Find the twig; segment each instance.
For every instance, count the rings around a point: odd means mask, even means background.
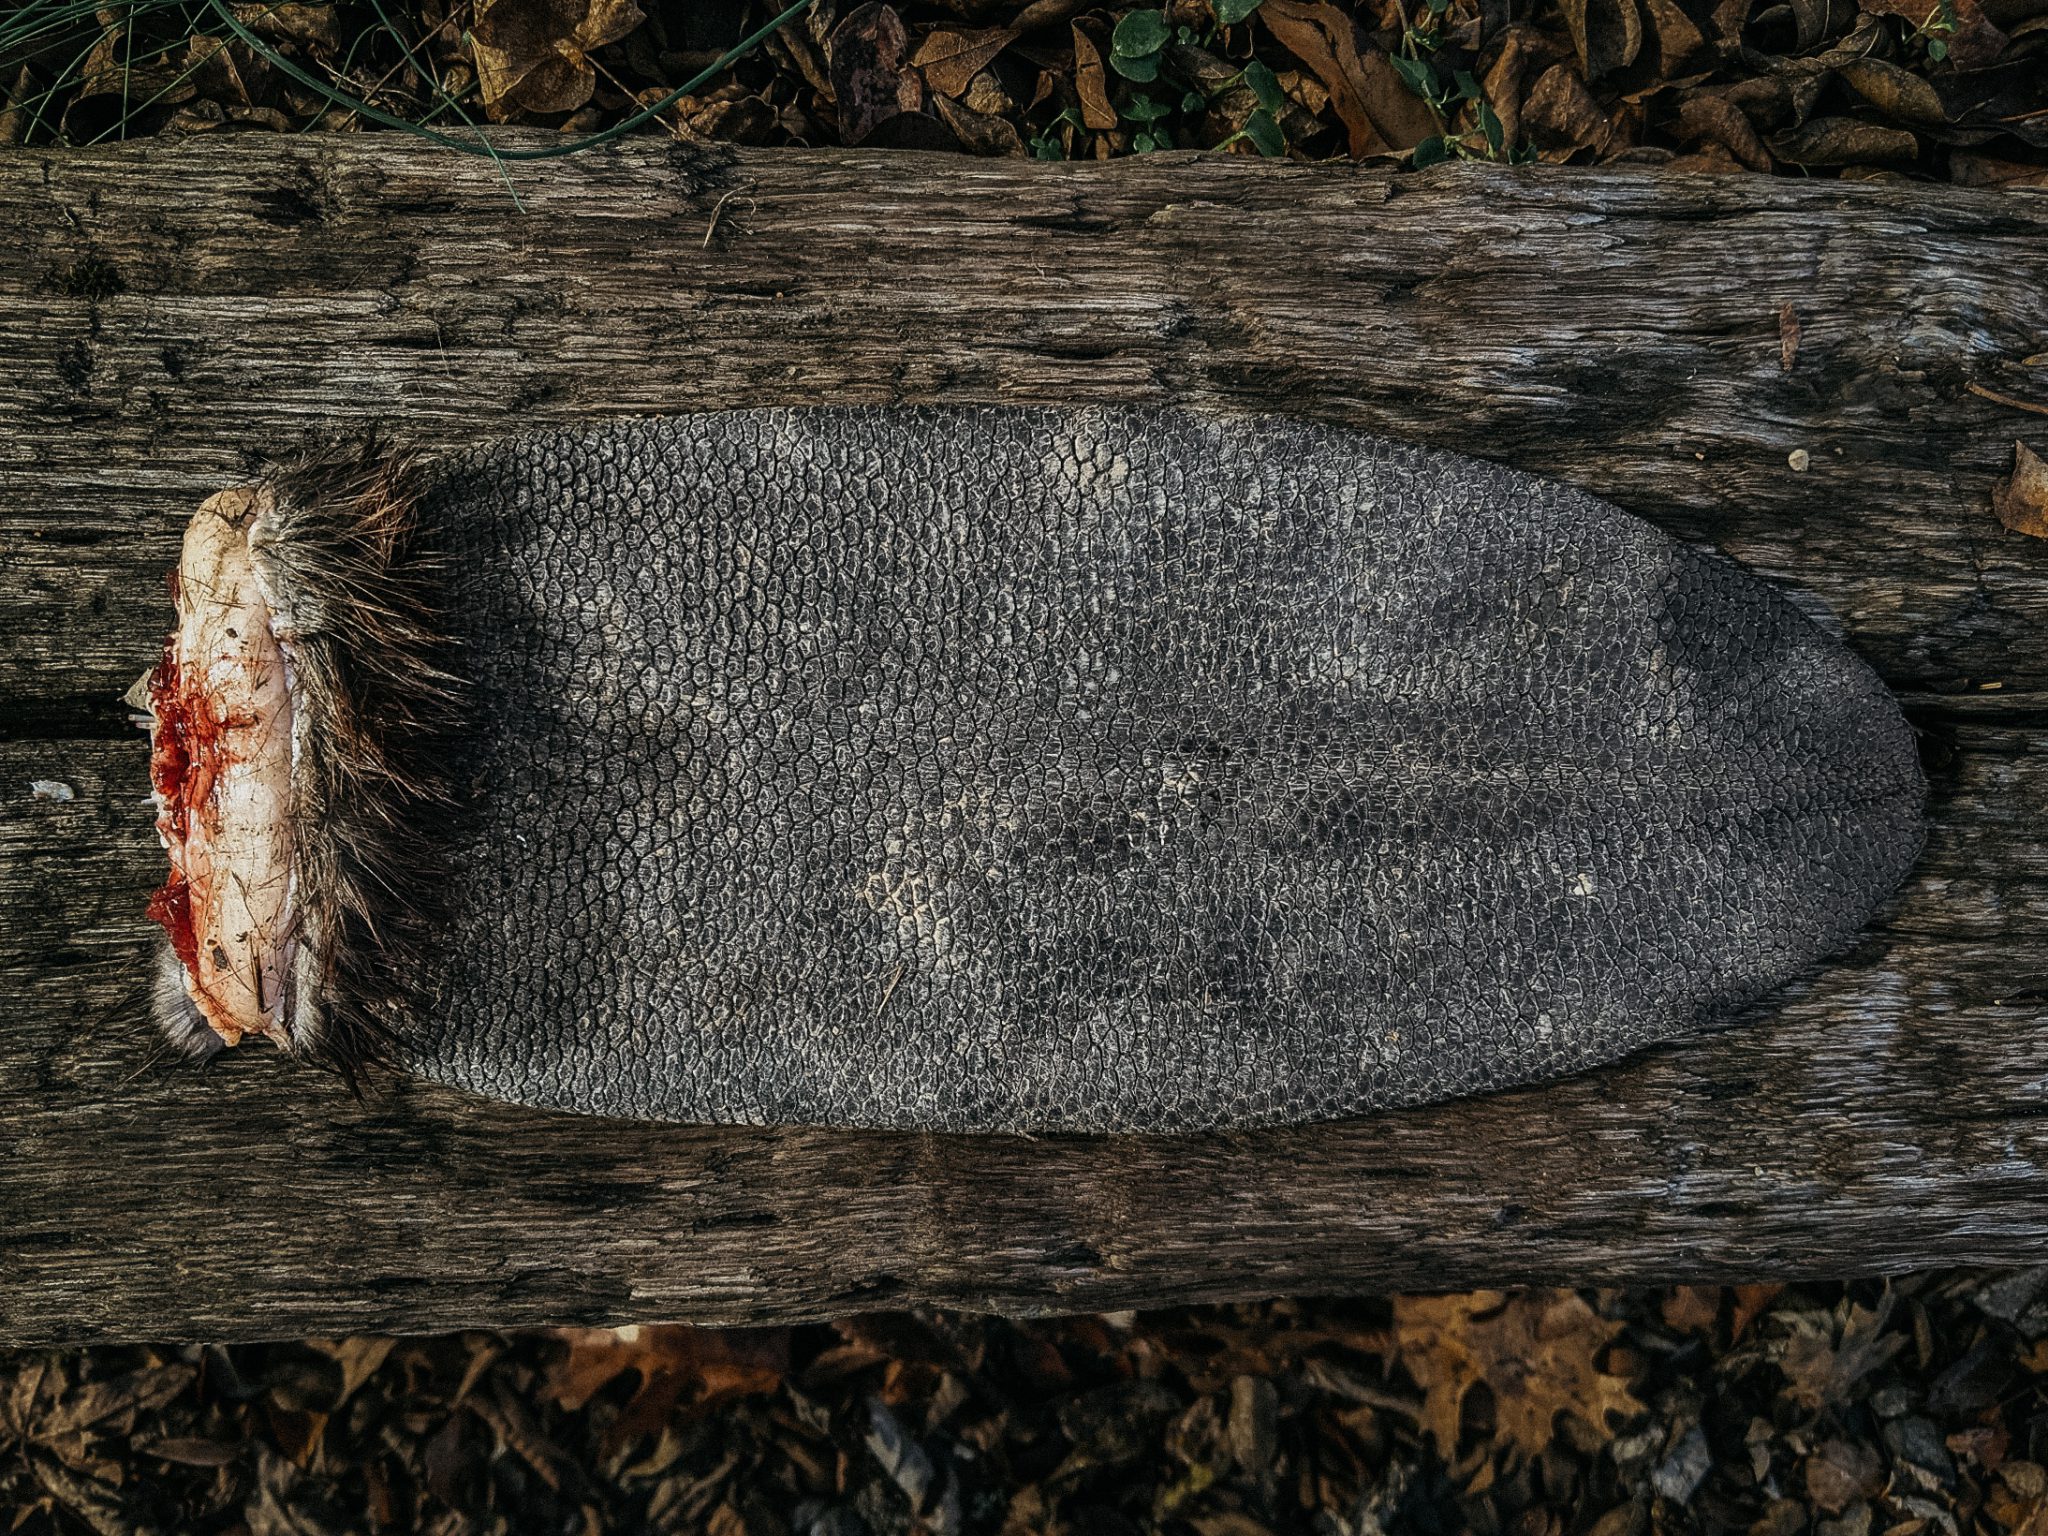
[[[2048,416],[2048,405],[2026,401],[1995,391],[1971,381],[1967,386],[1969,392],[1997,404],[2032,413]]]

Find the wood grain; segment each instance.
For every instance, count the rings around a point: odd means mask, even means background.
[[[2004,533],[1988,492],[2035,421],[1969,389],[2048,400],[2048,281],[2048,198],[1924,188],[1443,168],[1420,177],[1178,156],[1083,168],[855,152],[704,154],[650,142],[510,171],[518,204],[494,168],[388,137],[194,140],[0,160],[0,1333],[0,1341],[262,1336],[556,1321],[791,1319],[917,1301],[1028,1312],[1400,1286],[1846,1273],[2048,1256],[2048,545]],[[1341,1125],[1201,1139],[977,1139],[650,1127],[539,1114],[399,1081],[356,1103],[328,1080],[251,1049],[198,1074],[156,1063],[142,1008],[143,898],[157,877],[142,744],[117,696],[149,662],[167,618],[161,577],[191,505],[306,436],[373,423],[433,448],[531,424],[761,402],[1145,401],[1294,412],[1478,453],[1578,482],[1686,536],[1710,540],[1827,612],[1909,701],[1935,786],[1928,849],[1903,899],[1848,957],[1749,1024],[1558,1085]],[[1782,367],[1778,309],[1798,312],[1799,356]],[[63,782],[74,799],[36,798],[31,780]]]

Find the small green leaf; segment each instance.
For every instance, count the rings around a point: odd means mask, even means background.
[[[1175,29],[1175,40],[1182,45],[1188,45],[1193,43],[1195,39],[1194,29],[1186,25],[1181,25]]]
[[[1931,38],[1927,47],[1927,54],[1930,61],[1940,63],[1946,59],[1948,52],[1948,44],[1939,38]]]
[[[1278,113],[1284,105],[1284,95],[1273,71],[1261,61],[1254,59],[1247,64],[1242,72],[1243,81],[1252,91],[1260,107],[1272,113]]]
[[[1114,70],[1125,78],[1141,83],[1148,83],[1158,79],[1160,64],[1158,54],[1128,57],[1113,54],[1109,62]]]
[[[1185,113],[1193,113],[1203,110],[1206,105],[1206,98],[1198,91],[1191,90],[1183,94],[1180,103],[1180,110]]]
[[[1478,122],[1487,142],[1491,154],[1497,156],[1501,153],[1504,142],[1504,128],[1491,104],[1483,98],[1478,101],[1476,111]]]
[[[1128,13],[1119,20],[1112,34],[1112,55],[1119,58],[1134,59],[1157,55],[1168,39],[1169,31],[1164,12],[1159,10],[1141,10]]]
[[[1411,163],[1414,169],[1420,170],[1443,162],[1450,158],[1451,152],[1447,141],[1442,135],[1422,140],[1413,150]]]
[[[1437,97],[1437,84],[1434,69],[1427,61],[1410,58],[1402,55],[1389,55],[1391,62],[1403,81],[1413,92],[1427,101],[1435,101]]]
[[[1250,114],[1241,133],[1266,157],[1279,157],[1285,153],[1286,143],[1284,132],[1274,115],[1262,108]]]
[[[1143,132],[1136,135],[1133,140],[1133,149],[1140,153],[1147,153],[1166,149],[1171,147],[1169,140],[1162,136],[1151,132]]]
[[[1233,25],[1243,21],[1258,9],[1263,0],[1212,0],[1212,9],[1220,25]]]
[[[1064,160],[1066,156],[1062,147],[1056,138],[1049,135],[1034,136],[1029,142],[1033,158],[1040,160]]]
[[[1459,70],[1454,73],[1454,78],[1458,99],[1462,101],[1471,101],[1481,97],[1481,89],[1469,70]]]
[[[1136,94],[1122,109],[1122,116],[1130,120],[1146,124],[1155,123],[1171,116],[1173,109],[1170,105],[1143,94]]]
[[[1447,12],[1452,0],[1428,0],[1428,9],[1431,14],[1440,16]]]

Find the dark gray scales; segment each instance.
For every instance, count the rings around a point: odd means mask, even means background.
[[[1916,857],[1924,786],[1909,728],[1876,676],[1775,591],[1588,495],[1499,467],[1307,424],[1135,411],[770,410],[633,422],[514,440],[456,461],[429,494],[425,517],[457,541],[454,620],[476,676],[484,725],[438,1004],[405,1059],[428,1077],[514,1100],[624,1116],[979,1130],[1188,1130],[1341,1116],[1552,1077],[1706,1026],[1808,970],[1867,921]]]

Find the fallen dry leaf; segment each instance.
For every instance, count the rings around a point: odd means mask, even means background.
[[[65,105],[60,121],[63,132],[77,142],[90,142],[100,133],[112,130],[137,98],[149,97],[166,104],[187,101],[198,88],[180,77],[181,69],[170,57],[124,61],[125,27],[109,24],[75,68],[77,82],[71,98]],[[217,46],[217,40],[200,33],[186,42],[186,66],[195,52],[202,55]],[[216,117],[225,117],[215,103]]]
[[[1820,117],[1772,138],[1769,146],[1779,159],[1801,166],[1839,167],[1907,162],[1918,155],[1919,143],[1911,132],[1845,117]]]
[[[1094,131],[1107,131],[1117,127],[1117,115],[1108,95],[1105,68],[1099,51],[1094,42],[1078,23],[1072,29],[1076,65],[1075,84],[1085,126]]]
[[[1533,33],[1528,27],[1517,24],[1508,27],[1502,36],[1498,52],[1483,81],[1483,93],[1502,123],[1503,143],[1517,146],[1522,141],[1521,116],[1524,82],[1529,65]]]
[[[806,84],[821,97],[830,99],[832,95],[829,68],[825,56],[823,35],[815,33],[814,24],[819,18],[819,11],[813,10],[803,20],[802,24],[786,27],[773,36],[772,45],[786,54]]]
[[[1960,1430],[1945,1437],[1945,1446],[1951,1453],[1977,1463],[1988,1471],[1995,1471],[2003,1462],[2010,1448],[2010,1432],[2002,1425],[1983,1425],[1979,1424]]]
[[[1665,77],[1679,72],[1706,44],[1706,37],[1695,21],[1673,0],[1646,0],[1651,23],[1650,38],[1656,44],[1658,73]]]
[[[2011,531],[2039,538],[2048,538],[2048,463],[2023,442],[2016,441],[2013,471],[1995,485],[1993,492],[1993,506],[2001,522]]]
[[[1006,26],[969,30],[942,29],[927,35],[910,60],[912,66],[922,71],[927,86],[938,95],[958,99],[976,75],[1017,39],[1017,31]]]
[[[1779,1313],[1791,1330],[1781,1346],[1779,1365],[1787,1381],[1786,1398],[1809,1412],[1846,1404],[1857,1385],[1910,1342],[1910,1334],[1885,1331],[1892,1304],[1889,1295],[1876,1309],[1845,1302],[1831,1320],[1826,1313]]]
[[[2008,160],[1994,156],[1958,151],[1950,156],[1950,173],[1957,185],[1979,187],[2048,187],[2048,165],[2037,165]]]
[[[1586,80],[1595,81],[1634,62],[1643,43],[1643,19],[1636,0],[1563,0],[1563,13]]]
[[[583,106],[593,94],[596,76],[587,54],[626,35],[645,19],[633,0],[477,0],[471,30],[478,83],[489,116],[501,121],[522,111],[547,114],[573,111]]]
[[[1406,151],[1436,133],[1436,122],[1425,103],[1404,84],[1387,54],[1376,49],[1362,55],[1356,55],[1361,99],[1369,118],[1383,138],[1397,150]]]
[[[560,1489],[568,1460],[539,1432],[524,1402],[499,1380],[490,1394],[472,1400],[472,1410],[492,1428],[501,1442],[521,1458],[549,1489]]]
[[[1600,109],[1575,69],[1563,63],[1546,70],[1522,103],[1521,123],[1543,159],[1558,163],[1583,150],[1604,151],[1613,135],[1613,125]]]
[[[967,88],[958,99],[962,105],[977,113],[1009,117],[1017,111],[1016,103],[993,70],[985,69],[972,78]],[[1012,128],[1012,137],[1021,145],[1021,139]]]
[[[1739,1340],[1784,1290],[1783,1284],[1774,1283],[1736,1285],[1733,1290],[1735,1304],[1731,1327],[1731,1340]]]
[[[334,50],[341,46],[340,31],[333,4],[302,4],[295,0],[283,0],[283,3],[237,3],[231,7],[236,20],[260,35],[308,45],[319,50]]]
[[[1597,1358],[1623,1325],[1603,1319],[1575,1292],[1538,1290],[1517,1293],[1475,1292],[1468,1295],[1401,1297],[1394,1301],[1395,1334],[1400,1361],[1425,1394],[1421,1425],[1447,1460],[1456,1455],[1462,1411],[1470,1389],[1483,1383],[1493,1396],[1497,1436],[1531,1457],[1548,1448],[1559,1412],[1571,1412],[1605,1437],[1612,1432],[1609,1415],[1629,1417],[1644,1411],[1625,1380],[1599,1370]]]
[[[0,145],[18,145],[26,138],[31,117],[35,88],[34,76],[29,66],[24,64],[16,73],[13,85],[0,108]]]
[[[1739,43],[1751,12],[1755,7],[1754,0],[1712,0],[1709,22],[1713,38],[1719,43],[1732,45]]]
[[[988,156],[1020,155],[1023,151],[1022,141],[1015,127],[1005,118],[997,114],[979,112],[967,105],[942,95],[935,95],[931,102],[938,117],[952,133],[960,148],[974,154]]]
[[[1741,111],[1759,133],[1784,130],[1806,120],[1832,83],[1831,71],[1773,66],[1762,74],[1717,88],[1717,94]]]
[[[904,117],[920,117],[925,93],[920,76],[908,67],[908,35],[900,16],[889,4],[867,3],[848,13],[832,31],[827,46],[842,141],[853,146],[875,139],[901,144],[908,126],[912,137],[926,131],[945,133],[935,119],[925,119],[931,130],[897,121]]]
[[[331,1406],[336,1412],[359,1387],[379,1369],[397,1341],[388,1335],[357,1335],[335,1339],[312,1338],[305,1341],[309,1347],[332,1358],[340,1367],[342,1375],[340,1392]]]
[[[1807,1459],[1804,1469],[1805,1481],[1809,1496],[1819,1509],[1830,1515],[1838,1515],[1855,1502],[1872,1497],[1882,1489],[1885,1479],[1884,1463],[1872,1447],[1836,1439],[1825,1442]]]
[[[757,143],[763,140],[774,117],[767,104],[736,80],[717,87],[703,96],[685,96],[670,109],[683,138],[694,140],[722,139],[743,143]]]
[[[1837,77],[1891,119],[1929,126],[1941,125],[1948,120],[1948,114],[1938,93],[1926,79],[1896,65],[1877,58],[1862,58],[1849,61],[1839,67]]]
[[[782,1528],[792,1507],[826,1511],[797,1525],[825,1532],[880,1527],[931,1532],[1179,1529],[1202,1536],[1281,1536],[1322,1529],[1651,1536],[1720,1529],[1756,1536],[2048,1536],[2048,1469],[2038,1462],[2040,1389],[2048,1373],[2048,1271],[1901,1275],[1876,1333],[1845,1304],[1872,1298],[1868,1282],[1591,1293],[1565,1316],[1573,1357],[1646,1401],[1647,1416],[1596,1434],[1563,1411],[1540,1458],[1524,1456],[1504,1375],[1473,1383],[1457,1410],[1468,1443],[1448,1462],[1416,1427],[1427,1400],[1395,1357],[1422,1349],[1409,1304],[1292,1301],[1024,1322],[963,1313],[875,1313],[754,1338],[734,1377],[778,1386],[706,1407],[706,1374],[657,1336],[612,1335],[581,1356],[588,1401],[562,1409],[547,1389],[571,1370],[569,1336],[552,1330],[403,1337],[312,1441],[344,1382],[346,1343],[0,1351],[0,1530],[14,1517],[22,1533],[235,1528],[264,1536],[333,1531],[700,1531],[735,1536]],[[1848,1391],[1828,1410],[1804,1409],[1775,1363],[1790,1331],[1822,1341]],[[1453,1349],[1470,1355],[1510,1306],[1542,1310],[1561,1293],[1441,1300]],[[671,1413],[623,1447],[615,1426],[644,1383],[633,1350],[682,1382]],[[1485,1352],[1526,1358],[1532,1386],[1555,1403],[1557,1343],[1528,1328]],[[1064,24],[1046,48],[1071,69]]]
[[[1856,12],[1853,0],[1765,0],[1751,19],[1750,32],[1768,43],[1773,53],[1782,51],[1795,57],[1807,56],[1852,23]]]
[[[1382,52],[1361,53],[1357,25],[1350,16],[1325,0],[1266,0],[1255,14],[1275,38],[1312,70],[1330,94],[1330,101],[1346,129],[1353,158],[1404,151],[1438,131],[1426,103],[1407,88]]]
[[[291,1410],[267,1403],[265,1409],[273,1440],[281,1454],[298,1468],[305,1469],[320,1449],[329,1415],[323,1412]]]
[[[1678,134],[1684,141],[1718,145],[1749,170],[1763,172],[1771,169],[1771,158],[1746,114],[1721,94],[1703,91],[1688,95],[1681,103],[1677,119]]]
[[[730,1399],[772,1391],[780,1384],[788,1364],[786,1333],[779,1330],[714,1330],[681,1325],[650,1325],[635,1327],[556,1330],[568,1347],[541,1384],[543,1393],[563,1409],[575,1411],[620,1377],[632,1372],[639,1382],[610,1434],[609,1443],[616,1449],[657,1428],[680,1403],[699,1411]]]
[[[1748,169],[1719,143],[1707,141],[1694,151],[1676,156],[1664,165],[1666,170],[1691,174],[1724,175],[1748,174]]]
[[[205,96],[228,108],[253,106],[267,91],[270,69],[242,48],[230,46],[226,40],[198,34],[190,40],[182,71],[189,83]]]
[[[1661,1313],[1665,1325],[1677,1332],[1691,1334],[1709,1333],[1718,1318],[1722,1293],[1717,1287],[1680,1285],[1672,1288],[1662,1304]]]

